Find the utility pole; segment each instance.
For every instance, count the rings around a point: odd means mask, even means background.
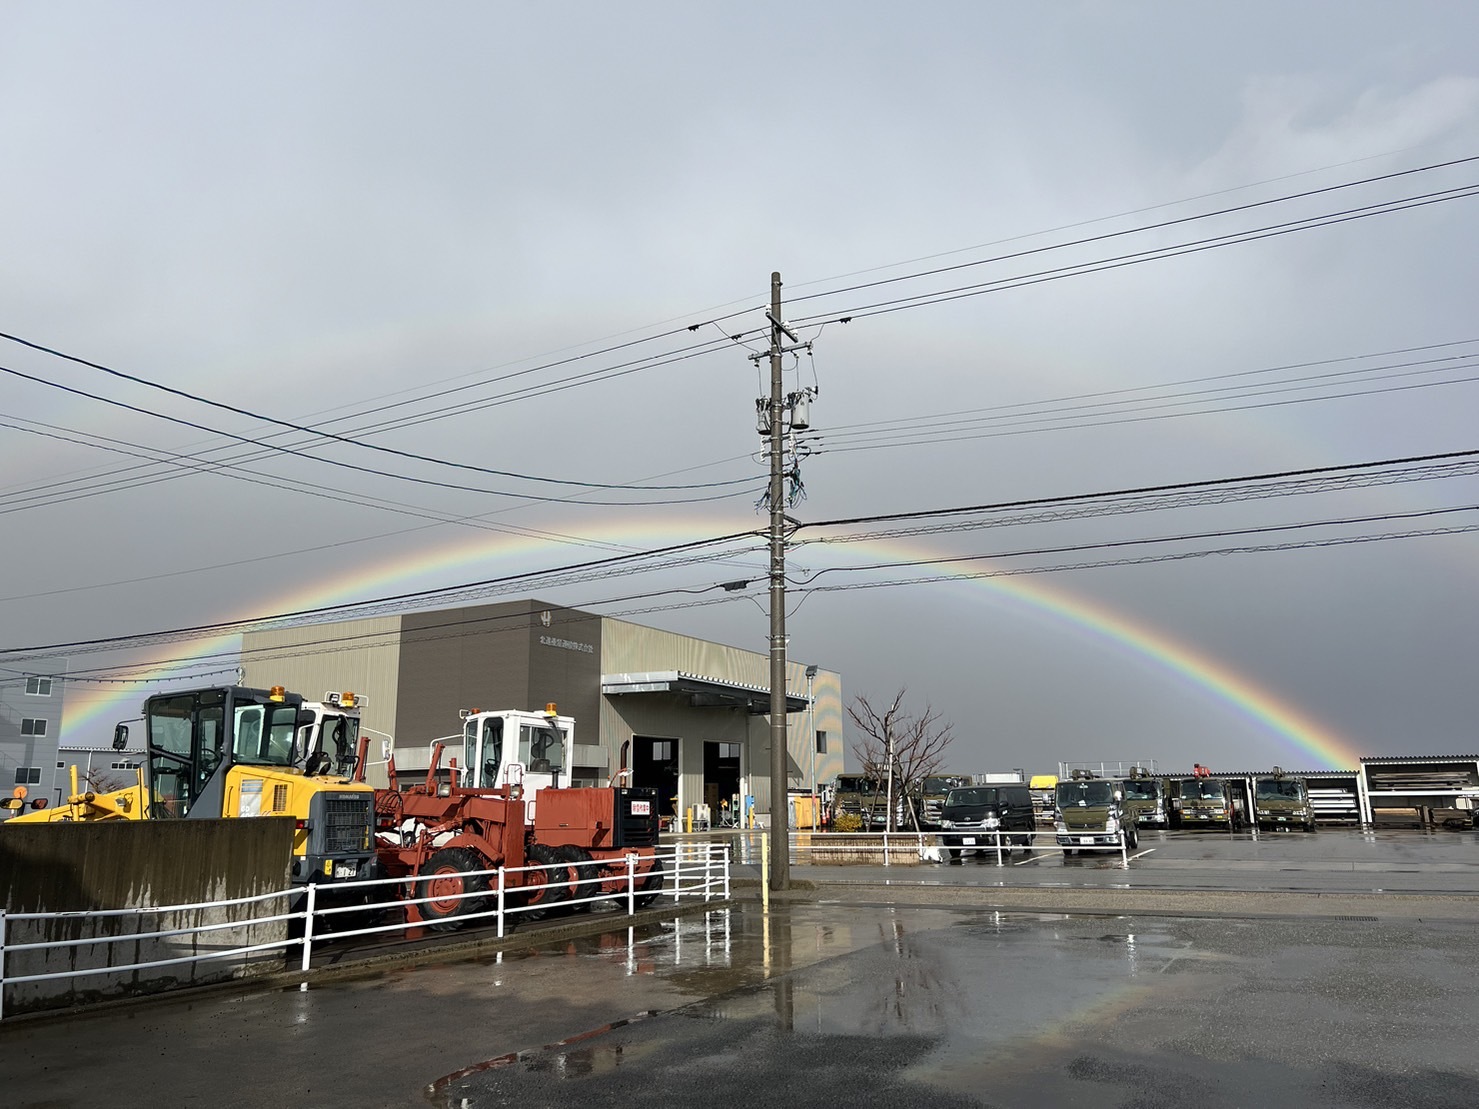
[[[783,322],[781,303],[781,273],[771,273],[771,301],[768,315],[771,322],[769,424],[770,478],[769,486],[770,668],[771,701],[770,714],[770,760],[771,824],[769,840],[771,891],[783,891],[789,889],[788,750],[786,607],[785,569],[784,420],[785,402],[782,371],[783,338],[789,336],[794,344],[797,340]]]

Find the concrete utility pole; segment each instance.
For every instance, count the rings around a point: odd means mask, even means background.
[[[788,760],[788,724],[786,678],[785,506],[783,461],[784,433],[784,404],[782,369],[782,342],[787,332],[781,312],[781,273],[771,273],[771,306],[768,314],[771,323],[769,425],[770,474],[769,495],[770,521],[770,674],[771,696],[770,721],[770,760],[771,824],[769,840],[770,890],[785,891],[789,885]]]

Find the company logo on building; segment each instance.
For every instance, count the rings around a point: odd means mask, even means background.
[[[594,653],[594,645],[550,636],[541,636],[539,642],[543,645],[585,653]]]
[[[552,620],[552,614],[550,610],[543,610],[540,614],[539,619],[542,626],[547,627],[551,626]]]

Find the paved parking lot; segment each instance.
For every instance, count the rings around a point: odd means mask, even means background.
[[[1016,850],[1005,854],[999,867],[995,850],[984,851],[955,865],[903,857],[900,866],[814,866],[800,855],[792,874],[803,880],[833,882],[931,882],[945,885],[1165,889],[1216,889],[1258,891],[1479,893],[1479,831],[1362,831],[1352,828],[1330,828],[1313,834],[1198,831],[1142,831],[1129,868],[1122,867],[1119,852],[1066,857],[1056,850]],[[758,877],[759,867],[740,868],[747,877]]]
[[[1014,856],[1021,866],[796,867],[796,877],[821,883],[762,914],[757,902],[570,941],[523,936],[524,946],[499,956],[381,971],[287,990],[233,988],[75,1016],[0,1023],[0,1064],[6,1104],[37,1109],[93,1105],[102,1089],[115,1100],[186,1105],[419,1106],[466,1109],[500,1106],[765,1106],[848,1102],[943,1109],[971,1106],[1197,1106],[1472,1106],[1479,1098],[1479,1059],[1471,1049],[1479,1016],[1479,895],[1472,892],[1479,842],[1473,834],[1322,832],[1314,836],[1150,835],[1129,871],[1106,859]],[[1073,912],[1002,911],[991,904],[1011,893],[1046,904],[1076,895],[1092,899]]]

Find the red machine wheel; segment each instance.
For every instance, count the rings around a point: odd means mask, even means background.
[[[453,930],[461,925],[460,917],[482,911],[486,906],[486,896],[457,896],[463,894],[486,894],[489,877],[471,872],[487,869],[484,859],[467,848],[445,848],[431,855],[422,869],[416,887],[418,898],[432,898],[416,907],[431,927],[440,930]]]
[[[601,885],[595,880],[601,877],[600,867],[594,863],[593,857],[588,850],[574,845],[566,845],[555,849],[556,858],[560,861],[570,864],[568,872],[571,883],[567,896],[578,902],[570,906],[570,912],[589,912],[592,902],[580,900],[601,896]],[[584,884],[573,885],[578,881]]]
[[[562,879],[562,871],[555,869],[530,871],[523,875],[526,883],[522,891],[523,904],[530,907],[530,911],[518,914],[528,920],[538,920],[546,916],[559,904],[568,899],[570,892],[568,881]],[[527,852],[527,864],[531,866],[543,866],[560,863],[556,850],[542,844],[533,844]]]

